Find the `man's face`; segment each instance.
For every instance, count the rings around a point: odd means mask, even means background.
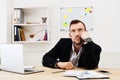
[[[84,25],[83,24],[79,22],[80,23],[74,24],[72,24],[70,28],[70,33],[69,34],[73,42],[77,45],[83,44],[82,43],[83,41],[81,37],[82,32],[86,31]]]

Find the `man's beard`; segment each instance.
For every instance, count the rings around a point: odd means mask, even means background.
[[[83,41],[81,38],[79,43],[77,43],[74,41],[73,43],[76,45],[82,45],[84,41]]]

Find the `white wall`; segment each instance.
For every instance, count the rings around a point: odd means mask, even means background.
[[[88,6],[93,6],[94,12],[94,26],[93,24],[94,29],[91,33],[93,40],[100,45],[101,45],[102,49],[100,64],[100,67],[109,67],[120,68],[120,64],[115,62],[120,60],[119,58],[120,54],[120,37],[117,35],[120,34],[119,28],[120,24],[119,25],[120,17],[119,0],[101,0],[97,1],[93,0],[51,0],[53,1],[47,0],[15,0],[16,5],[14,6],[22,7],[26,7],[33,6],[31,7],[38,6],[48,5],[50,9],[51,17],[50,15],[51,20],[50,24],[51,34],[50,33],[51,39],[50,37],[51,41],[50,43],[42,44],[24,44],[25,52],[25,59],[26,64],[33,64],[37,65],[42,63],[41,62],[42,55],[53,47],[61,37],[68,37],[68,32],[63,32],[59,30],[60,22],[59,7],[70,7],[68,6],[72,7],[77,6],[81,7]],[[0,38],[0,42],[11,42],[6,40],[6,39],[10,36],[6,35],[6,28],[4,28],[2,27],[5,30],[2,30],[2,33],[4,33],[6,38],[1,39],[1,35]],[[8,22],[6,23],[10,24],[12,23]],[[6,20],[3,21],[6,22]],[[1,17],[1,13],[0,15]],[[9,14],[8,16],[10,16]],[[9,19],[10,17],[7,19]],[[1,30],[0,32],[1,34]],[[0,27],[1,28],[1,25]]]
[[[120,37],[118,37],[120,26],[119,28],[120,24],[119,25],[120,17],[119,19],[120,15],[120,11],[119,6],[120,8],[119,1],[120,0],[104,0],[106,1],[102,0],[98,0],[100,1],[96,1],[96,3],[94,2],[95,9],[94,13],[95,11],[95,26],[94,24],[95,29],[93,35],[96,41],[97,39],[100,43],[103,49],[103,51],[112,52],[120,52]]]
[[[7,15],[6,17],[7,13],[7,9],[6,11],[7,5],[7,0],[0,0],[0,43],[6,43],[7,41],[6,42],[7,38],[7,32],[6,34],[7,27],[6,29],[7,25],[7,21],[6,23],[7,19]]]

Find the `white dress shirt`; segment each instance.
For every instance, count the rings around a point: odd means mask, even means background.
[[[70,58],[70,63],[71,61],[73,65],[76,66],[78,65],[78,61],[80,57],[80,55],[82,51],[82,47],[80,48],[78,53],[75,52],[75,48],[73,43],[72,45],[71,55]]]

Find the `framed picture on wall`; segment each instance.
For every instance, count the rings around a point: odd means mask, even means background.
[[[87,30],[91,31],[92,29],[93,31],[93,7],[91,6],[89,7],[61,7],[60,10],[60,30],[62,31],[66,31],[67,30],[68,32],[69,28],[69,25],[72,20],[77,19],[83,21],[86,25]]]

